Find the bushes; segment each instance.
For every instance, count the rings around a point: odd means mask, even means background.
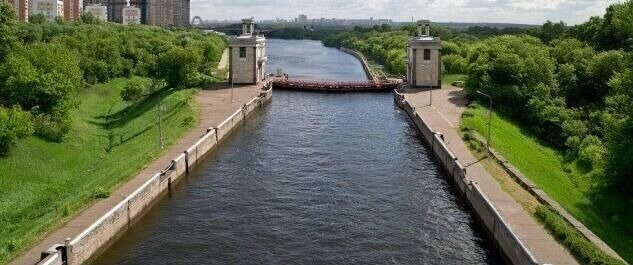
[[[444,73],[451,74],[461,74],[466,73],[468,64],[467,60],[459,55],[452,54],[450,55],[442,55],[442,62],[444,66]]]
[[[0,107],[0,156],[5,156],[9,151],[10,147],[14,145],[17,139],[25,137],[33,133],[33,126],[31,120],[31,115],[27,112],[22,111],[19,107],[16,106],[11,108],[6,108]]]
[[[582,263],[587,264],[625,264],[625,263],[606,254],[585,238],[556,213],[545,206],[539,205],[536,210],[536,217],[543,222],[548,229],[553,232],[554,236],[568,248],[575,256],[580,258]]]
[[[161,79],[167,81],[170,86],[178,88],[198,86],[212,80],[207,74],[212,72],[226,44],[222,38],[216,35],[209,35],[199,31],[173,31],[144,26],[126,26],[99,22],[88,16],[83,16],[81,22],[71,23],[48,23],[45,19],[34,23],[18,23],[11,8],[0,1],[0,93],[2,97],[0,107],[16,105],[31,113],[36,135],[52,141],[62,141],[72,124],[71,112],[79,104],[77,94],[88,84],[104,82],[116,77],[141,76],[131,82],[122,93],[123,98],[130,101],[137,100],[151,93],[147,78],[159,79],[156,83],[164,83]]]
[[[130,80],[126,85],[121,92],[121,98],[126,101],[137,101],[145,97],[149,94],[150,90],[150,81],[139,77],[135,77]]]

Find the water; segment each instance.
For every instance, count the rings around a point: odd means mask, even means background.
[[[348,54],[333,48],[326,48],[319,41],[303,40],[281,40],[273,39],[267,41],[267,50],[269,63],[266,68],[268,72],[276,73],[278,69],[282,69],[283,73],[288,73],[291,79],[328,80],[344,81],[365,80],[367,79],[366,75],[359,60]]]
[[[345,94],[327,94],[275,91],[271,105],[248,120],[173,191],[171,197],[163,200],[98,260],[95,264],[493,264],[503,263],[475,220],[443,176],[437,164],[410,124],[409,118],[395,106],[390,93]],[[353,73],[346,77],[364,78],[364,73],[346,68],[355,64],[354,58],[338,53],[340,64],[331,64],[329,69],[315,68],[304,58],[279,61],[279,51],[291,52],[298,57],[315,54],[337,54],[336,50],[323,48],[317,42],[273,40],[268,45],[271,64],[285,66],[291,74],[313,72],[336,80],[340,73]]]

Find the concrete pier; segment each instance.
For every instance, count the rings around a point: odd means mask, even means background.
[[[476,159],[460,136],[458,131],[461,117],[468,103],[464,93],[461,89],[454,87],[449,87],[439,90],[432,90],[433,95],[432,106],[430,100],[430,90],[407,89],[395,94],[397,102],[409,115],[455,184],[466,198],[497,246],[512,264],[578,264],[571,254],[561,245],[526,211],[509,195],[503,191],[496,181]]]
[[[10,264],[21,264],[30,265],[38,263],[41,257],[41,253],[56,244],[62,244],[68,239],[73,239],[80,235],[110,213],[125,199],[136,193],[152,179],[156,176],[157,172],[162,172],[168,167],[178,167],[173,162],[177,160],[183,160],[183,152],[198,144],[203,136],[207,136],[210,128],[223,127],[222,124],[226,123],[227,117],[233,117],[238,111],[243,112],[247,104],[260,97],[266,82],[256,85],[236,86],[231,93],[231,87],[225,83],[216,84],[198,93],[196,99],[200,112],[198,125],[182,138],[159,158],[150,163],[138,174],[112,192],[110,197],[96,202],[40,241],[40,242]],[[215,142],[220,139],[219,134],[226,135],[229,131],[218,128],[214,134]],[[108,242],[113,238],[101,238],[99,242]],[[177,168],[177,173],[182,174],[185,168]],[[238,124],[231,121],[230,127]],[[269,99],[270,95],[266,94],[265,100]],[[240,121],[247,115],[241,115]],[[81,264],[82,262],[71,263],[68,264]],[[149,206],[151,202],[143,205]],[[58,263],[45,263],[49,265]],[[249,113],[254,110],[249,108]],[[198,159],[198,154],[194,157]]]

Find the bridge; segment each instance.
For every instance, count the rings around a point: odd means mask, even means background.
[[[273,85],[273,88],[277,89],[292,90],[311,91],[322,92],[350,92],[373,91],[390,91],[398,88],[402,84],[402,80],[379,80],[375,81],[371,80],[365,81],[348,81],[304,80],[292,80],[284,78],[277,78],[272,81]]]

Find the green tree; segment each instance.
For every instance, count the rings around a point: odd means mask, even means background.
[[[29,17],[29,22],[35,24],[43,24],[48,22],[47,18],[42,14],[35,14]]]
[[[17,139],[31,135],[33,132],[33,127],[29,113],[23,111],[17,106],[10,108],[5,108],[0,106],[0,156],[4,156],[7,155],[10,149],[15,143]]]
[[[194,51],[185,49],[181,47],[173,47],[159,57],[158,69],[157,73],[159,78],[164,78],[169,87],[177,88],[181,88],[198,85],[200,74],[198,70],[198,67],[201,61],[201,55]]]
[[[15,37],[15,29],[17,24],[15,14],[13,8],[4,0],[0,0],[0,62],[9,53],[12,47],[15,43],[17,39]]]
[[[4,95],[8,105],[17,105],[32,112],[43,121],[50,121],[47,127],[44,122],[37,122],[36,134],[57,141],[69,130],[70,116],[70,111],[76,104],[76,94],[83,85],[81,72],[77,58],[73,53],[58,45],[40,44],[33,44],[13,51],[8,57],[6,61],[0,68],[0,79],[5,81],[0,86],[0,94]]]
[[[150,92],[150,82],[144,78],[135,77],[128,81],[128,82],[124,88],[121,92],[121,98],[126,101],[137,101],[147,96]]]
[[[557,39],[562,38],[566,32],[567,28],[567,27],[564,22],[554,23],[553,22],[548,20],[547,22],[543,24],[539,33],[539,36],[544,43],[549,43],[554,40]]]
[[[633,107],[633,71],[627,69],[623,72],[615,75],[609,84],[614,91],[606,98],[607,108],[607,112],[604,120],[607,151],[606,155],[607,157],[606,172],[612,176],[614,185],[621,188],[624,192],[633,192],[633,147]]]

